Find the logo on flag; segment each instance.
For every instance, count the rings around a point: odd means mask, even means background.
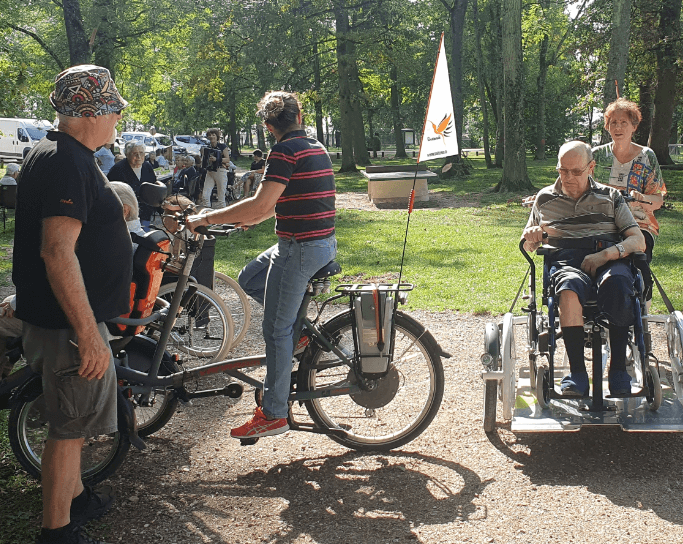
[[[437,60],[435,67],[425,119],[417,163],[458,154],[457,137],[453,130],[454,126],[454,114],[448,69],[442,32]]]

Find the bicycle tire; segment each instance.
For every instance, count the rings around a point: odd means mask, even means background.
[[[36,397],[20,401],[12,406],[8,422],[8,432],[10,444],[14,455],[25,470],[37,480],[41,480],[41,459],[47,437],[47,423],[41,413],[42,386],[40,392]],[[93,486],[114,474],[123,462],[130,446],[128,438],[118,432],[86,439],[81,452],[81,477],[84,484]]]
[[[146,394],[135,393],[131,396],[136,418],[138,435],[143,438],[149,436],[164,427],[176,411],[179,399],[170,391],[164,388],[155,388]],[[128,366],[133,369],[145,373],[149,373],[156,346],[156,342],[144,336],[138,336],[125,348],[128,355]],[[180,371],[180,367],[165,353],[158,374],[163,377]]]
[[[377,381],[378,386],[371,392],[365,391],[351,395],[317,398],[305,402],[308,413],[317,426],[329,429],[344,429],[345,435],[330,433],[328,437],[345,446],[360,451],[386,451],[406,444],[418,437],[429,425],[437,413],[442,400],[444,387],[444,376],[439,347],[433,337],[421,324],[402,312],[395,312],[395,331],[394,358],[385,377]],[[334,353],[325,351],[312,341],[299,368],[303,378],[304,388],[309,391],[348,379],[354,380],[354,372],[341,362]],[[355,349],[352,335],[353,317],[350,311],[344,311],[322,325],[327,334],[342,351],[352,355]]]
[[[218,294],[203,285],[188,282],[186,290],[192,287],[196,287],[196,291],[175,321],[166,349],[169,353],[187,356],[182,358],[184,367],[190,368],[223,359],[230,349],[234,332],[234,326],[230,312]],[[162,285],[157,296],[170,302],[175,291],[177,283]],[[208,324],[204,326],[198,326],[196,315],[208,316]],[[159,335],[158,330],[148,331],[147,335],[158,341]]]
[[[218,294],[221,298],[230,312],[235,329],[231,346],[231,350],[241,343],[246,335],[250,325],[251,315],[251,306],[247,295],[239,285],[237,281],[225,274],[218,272],[214,272],[214,292]]]

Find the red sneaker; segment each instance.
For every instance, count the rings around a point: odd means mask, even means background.
[[[231,437],[236,438],[254,438],[277,435],[285,432],[290,429],[286,418],[268,420],[260,407],[257,407],[252,418],[248,422],[241,426],[231,430]]]

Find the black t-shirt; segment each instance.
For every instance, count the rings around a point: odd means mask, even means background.
[[[13,265],[13,281],[16,286],[17,300],[16,317],[37,326],[50,329],[62,329],[71,327],[53,293],[48,281],[44,262],[40,255],[43,219],[58,216],[72,217],[83,223],[76,247],[76,255],[79,261],[88,298],[97,322],[102,322],[128,312],[132,271],[132,244],[123,215],[122,204],[96,163],[92,151],[67,134],[59,132],[51,132],[26,156],[21,176],[22,185],[17,194],[16,220]]]
[[[258,160],[254,160],[251,165],[250,170],[253,171],[263,169],[266,163],[266,160],[262,158],[262,159]]]

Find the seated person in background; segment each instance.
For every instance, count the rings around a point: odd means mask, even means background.
[[[590,147],[583,142],[573,141],[565,144],[559,149],[557,169],[560,175],[555,183],[539,191],[534,202],[528,222],[522,234],[526,251],[534,251],[541,245],[544,231],[548,234],[548,243],[563,248],[563,240],[571,239],[571,247],[582,247],[580,239],[586,239],[586,249],[559,249],[550,256],[550,273],[555,282],[555,291],[559,299],[560,324],[571,372],[562,379],[561,390],[564,395],[583,396],[588,392],[589,382],[584,359],[584,336],[582,307],[596,288],[598,309],[608,318],[611,353],[609,376],[609,388],[613,396],[629,394],[631,377],[626,370],[626,352],[629,330],[634,321],[633,286],[634,278],[629,264],[620,259],[632,253],[645,251],[645,240],[621,194],[615,189],[596,183],[591,177],[595,164]],[[610,241],[605,249],[597,252],[590,244],[590,238]]]
[[[156,152],[153,151],[148,154],[146,161],[150,163],[153,169],[159,168],[159,164],[156,158]]]
[[[173,193],[178,193],[179,191],[183,191],[195,193],[196,186],[190,188],[190,182],[199,175],[199,174],[195,167],[195,160],[191,157],[186,155],[178,157],[177,163],[180,169],[174,178],[173,189]],[[195,194],[189,194],[190,198],[194,198]]]
[[[144,160],[145,156],[145,149],[143,144],[139,141],[131,141],[126,144],[125,149],[126,158],[116,163],[111,169],[107,176],[110,181],[121,181],[126,183],[131,186],[136,195],[139,193],[140,186],[144,182],[156,183],[156,176],[151,164]],[[143,228],[147,230],[150,224],[153,208],[143,203],[139,203],[140,217]]]
[[[122,204],[125,221],[126,220],[128,231],[140,235],[146,234],[142,227],[139,218],[139,208],[136,195],[130,186],[122,182],[109,182],[116,193]],[[138,245],[133,242],[133,251],[134,253]]]
[[[244,197],[248,197],[250,192],[256,189],[258,182],[260,182],[262,175],[265,169],[266,162],[263,156],[263,152],[259,149],[257,149],[253,152],[254,160],[251,165],[250,171],[243,174],[240,180],[243,185],[243,190],[242,194]]]
[[[166,169],[169,168],[169,161],[165,158],[164,153],[161,149],[157,149],[156,154],[156,160],[158,163],[159,167]]]
[[[7,165],[5,176],[0,180],[0,185],[17,185],[16,179],[18,178],[19,173],[20,169],[19,165],[12,163]]]

